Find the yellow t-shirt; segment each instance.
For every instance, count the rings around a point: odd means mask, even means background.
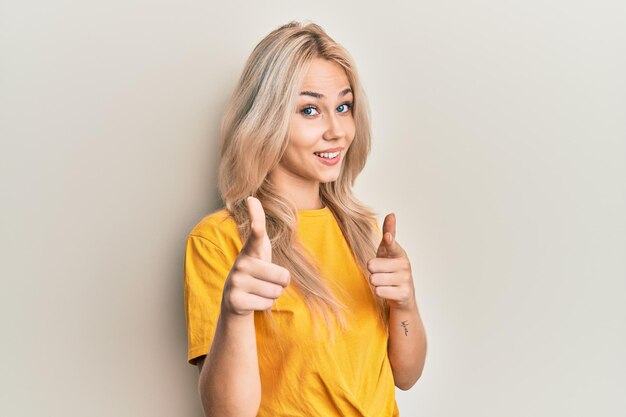
[[[255,312],[255,327],[262,396],[258,416],[265,417],[330,417],[334,416],[355,417],[393,417],[399,415],[395,397],[395,387],[387,350],[388,335],[378,316],[374,297],[365,278],[358,268],[350,249],[330,209],[326,208],[311,210],[299,210],[298,237],[315,255],[323,276],[332,290],[336,284],[346,291],[335,291],[336,296],[349,308],[345,315],[348,330],[334,329],[335,337],[334,343],[324,328],[314,337],[311,313],[297,292],[290,286],[276,301],[271,310],[279,332],[277,336],[264,312]],[[219,315],[224,283],[235,259],[243,246],[235,223],[226,209],[222,209],[205,217],[195,226],[187,237],[184,274],[186,319],[188,331],[188,360],[191,364],[197,358],[209,352]],[[324,318],[320,317],[318,323],[324,327]]]

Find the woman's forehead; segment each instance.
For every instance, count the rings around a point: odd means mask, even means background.
[[[317,58],[313,60],[309,68],[302,81],[300,91],[314,92],[331,98],[345,92],[343,91],[350,86],[349,80],[345,71],[340,65],[335,62],[329,60]]]

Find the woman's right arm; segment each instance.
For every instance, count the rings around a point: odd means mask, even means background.
[[[198,363],[200,371],[199,382],[199,392],[206,417],[256,416],[261,402],[261,387],[257,354],[254,321],[254,311],[269,310],[290,282],[290,274],[286,269],[271,263],[271,245],[265,229],[265,216],[261,203],[255,198],[249,197],[247,202],[251,223],[251,233],[236,259],[224,285],[220,313],[210,350]]]
[[[256,416],[260,405],[261,395],[261,389],[257,355],[254,325],[254,315],[239,316],[223,314],[223,310],[218,320],[214,338],[209,353],[197,364],[200,368],[199,385],[199,392],[206,417],[221,416]]]

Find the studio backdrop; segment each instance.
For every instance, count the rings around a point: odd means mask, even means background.
[[[396,390],[401,416],[533,417],[626,415],[624,388],[626,340],[626,127],[626,8],[623,1],[553,1],[335,2],[89,1],[1,0],[0,5],[0,416],[201,417],[196,368],[188,364],[182,281],[185,236],[202,217],[221,207],[216,184],[220,117],[248,56],[261,37],[290,20],[317,22],[354,57],[370,103],[374,142],[367,165],[355,185],[356,195],[382,218],[389,212],[397,213],[397,239],[410,255],[419,307],[428,337],[426,365],[420,380],[408,391]]]

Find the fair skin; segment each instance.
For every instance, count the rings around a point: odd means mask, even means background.
[[[304,79],[297,100],[296,108],[290,122],[290,136],[287,150],[276,169],[269,174],[272,181],[280,191],[300,209],[317,209],[323,207],[319,194],[320,183],[335,181],[339,176],[345,155],[355,137],[355,125],[351,109],[353,97],[349,82],[344,70],[338,64],[322,59],[314,59]],[[340,149],[339,163],[331,166],[324,164],[313,152]]]
[[[265,216],[261,203],[251,196],[248,200],[248,210],[252,225],[252,231],[236,260],[225,283],[220,314],[213,342],[209,354],[198,361],[200,373],[199,389],[206,416],[255,416],[260,405],[261,389],[258,368],[253,312],[269,309],[289,284],[290,275],[287,269],[271,263],[271,246],[265,228]],[[344,157],[355,136],[355,123],[350,109],[353,97],[348,78],[343,69],[336,63],[322,59],[315,59],[304,78],[290,122],[290,140],[285,154],[279,164],[270,174],[270,178],[280,192],[299,209],[318,209],[323,207],[319,194],[320,184],[337,180],[339,176]],[[407,255],[395,239],[395,215],[389,214],[383,224],[383,238],[378,249],[377,256],[369,261],[370,281],[375,288],[376,295],[387,300],[390,306],[390,327],[388,353],[396,386],[405,391],[413,386],[422,373],[426,352],[426,337],[417,306],[410,265]],[[334,151],[340,151],[333,164],[315,153],[330,151],[324,155],[331,158]]]

